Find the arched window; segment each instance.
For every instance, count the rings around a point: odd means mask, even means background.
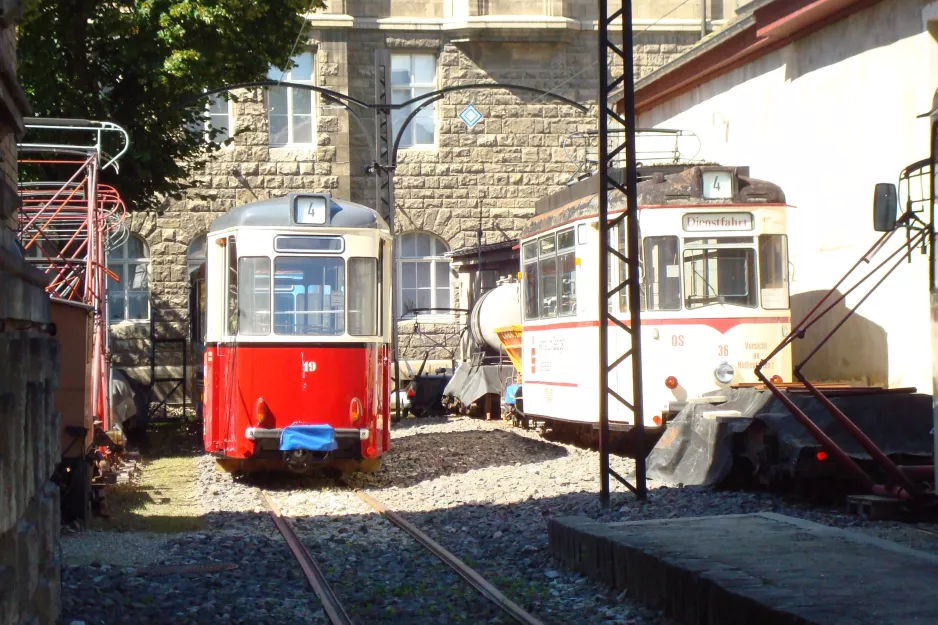
[[[206,252],[207,238],[205,233],[194,238],[190,243],[187,249],[187,273],[190,274],[200,268],[206,261]]]
[[[450,259],[443,255],[449,250],[447,244],[441,239],[431,234],[420,232],[412,232],[399,235],[398,242],[399,308],[399,317],[412,317],[414,309],[447,308],[451,306]],[[445,310],[438,313],[446,314]]]
[[[127,320],[148,320],[150,315],[149,280],[150,261],[147,244],[140,237],[130,234],[125,241],[108,251],[108,269],[117,276],[118,281],[108,277],[108,305],[110,322],[114,323]]]
[[[189,307],[188,311],[189,317],[190,341],[194,344],[200,344],[204,343],[206,325],[206,288],[204,268],[207,256],[207,236],[203,234],[194,238],[188,246],[186,260],[189,285]]]

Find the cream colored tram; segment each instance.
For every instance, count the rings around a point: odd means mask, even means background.
[[[746,168],[694,167],[672,175],[656,174],[638,185],[641,242],[642,346],[645,426],[660,426],[689,402],[708,402],[704,394],[742,383],[756,383],[753,367],[789,333],[790,321],[785,195],[777,185],[748,177]],[[521,235],[523,332],[522,341],[523,412],[529,419],[596,424],[598,411],[598,182],[595,176],[545,200]],[[767,366],[766,373],[777,381],[791,382],[791,355],[787,349]],[[633,424],[633,414],[616,400],[609,399],[609,419],[614,429],[626,429]],[[609,325],[610,362],[628,349],[630,338],[621,328]],[[614,370],[613,388],[624,397],[631,397],[631,370],[627,362]],[[625,289],[610,305],[614,316],[629,324],[628,304]],[[610,261],[610,289],[625,276],[625,266],[614,259]],[[625,198],[617,193],[610,196],[610,217],[625,210]],[[617,247],[625,253],[624,226],[609,233]]]

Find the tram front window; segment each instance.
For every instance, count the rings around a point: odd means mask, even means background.
[[[277,335],[317,335],[335,336],[345,334],[345,264],[342,258],[277,257],[275,263],[274,328]]]
[[[754,308],[758,305],[755,284],[756,267],[755,262],[755,250],[747,247],[720,247],[719,244],[737,243],[737,240],[729,239],[709,239],[685,240],[685,249],[683,253],[684,295],[686,309],[693,309],[711,305],[734,305]]]

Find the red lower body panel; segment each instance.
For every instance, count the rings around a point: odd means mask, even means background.
[[[350,443],[347,439],[341,449],[335,452],[336,457],[370,458],[380,456],[390,445],[388,402],[388,346],[384,344],[326,345],[209,345],[205,353],[204,428],[203,435],[205,450],[233,458],[246,459],[259,456],[261,452],[271,455],[273,442],[263,445],[245,436],[249,428],[281,429],[293,425],[329,425],[338,430],[367,429],[367,438]],[[259,412],[265,416],[259,422]]]

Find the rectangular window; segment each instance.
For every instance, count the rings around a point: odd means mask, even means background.
[[[757,307],[755,283],[755,251],[750,248],[685,248],[683,255],[684,295],[686,308],[693,309],[715,304]]]
[[[538,298],[537,285],[538,281],[537,262],[538,255],[537,250],[537,241],[531,241],[524,244],[522,250],[524,282],[524,303],[525,319],[532,320],[538,318]]]
[[[285,335],[308,335],[335,336],[345,334],[345,268],[343,258],[291,257],[278,257],[275,262],[274,333]]]
[[[229,236],[227,244],[227,312],[226,323],[227,335],[233,336],[238,333],[238,277],[237,254],[236,240],[234,236]]]
[[[348,322],[349,334],[355,336],[373,336],[377,334],[377,260],[373,258],[349,258],[348,263],[349,284],[348,291]]]
[[[576,314],[576,262],[574,229],[558,232],[557,237],[560,295],[560,316],[572,316]]]
[[[270,308],[271,304],[270,281],[270,259],[265,257],[244,257],[239,259],[238,274],[238,295],[240,302],[239,309],[239,333],[243,335],[268,335],[270,331]]]
[[[230,101],[219,95],[210,100],[208,111],[208,126],[207,131],[216,130],[215,136],[209,138],[214,142],[219,144],[223,143],[231,137],[232,125],[230,111]]]
[[[787,245],[787,235],[775,235],[759,235],[759,244],[760,295],[763,308],[777,310],[789,309],[789,291]]]
[[[643,242],[644,298],[647,310],[681,310],[681,290],[679,250],[679,241],[677,236],[662,236],[660,237],[646,237]]]
[[[540,300],[539,313],[540,318],[552,318],[557,316],[557,283],[558,279],[557,270],[556,245],[555,235],[551,234],[539,239],[539,249],[538,272],[539,280],[538,287]]]
[[[436,59],[434,55],[426,54],[393,54],[391,60],[392,104],[399,104],[436,90]],[[401,139],[400,147],[405,148],[419,146],[434,146],[436,124],[434,103],[420,111],[408,125]],[[405,120],[415,107],[411,106],[393,111],[392,117],[394,136],[398,134]]]
[[[268,94],[269,145],[278,146],[298,144],[310,146],[313,142],[313,92],[309,90],[279,86],[269,88]],[[278,68],[272,68],[267,75],[269,80],[313,85],[313,53],[305,52],[291,58],[291,67],[285,71]]]

